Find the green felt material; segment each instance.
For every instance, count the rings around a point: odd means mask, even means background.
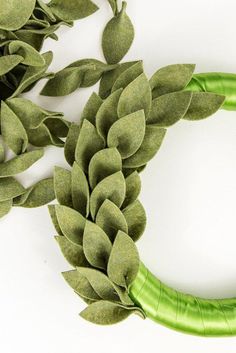
[[[68,21],[80,19],[88,16],[98,10],[98,8],[96,4],[89,0],[65,0],[67,1],[61,0],[51,0],[49,4],[50,9],[51,9],[53,14],[62,19]]]
[[[15,0],[1,0],[0,3],[0,28],[6,30],[16,30],[24,26],[27,21],[30,17],[34,9],[36,0],[21,0],[21,3],[19,7],[19,1]]]

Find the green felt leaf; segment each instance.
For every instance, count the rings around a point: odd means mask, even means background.
[[[119,286],[114,283],[113,284],[115,288],[117,293],[118,293],[121,303],[125,305],[126,306],[134,306],[134,304],[130,297],[129,296],[128,291],[124,288]]]
[[[95,124],[95,118],[98,110],[103,102],[103,100],[94,92],[93,92],[85,106],[83,112],[82,111],[81,121],[83,122],[85,119],[92,123],[94,126]]]
[[[163,95],[153,100],[152,103],[150,114],[148,118],[148,124],[154,124],[161,127],[168,127],[174,124],[178,121],[184,117],[189,108],[191,102],[192,96],[192,92],[179,91],[181,92],[175,92]]]
[[[77,271],[88,280],[92,287],[96,292],[99,296],[101,298],[107,300],[115,301],[119,301],[119,297],[115,290],[115,289],[110,279],[103,273],[96,269],[79,267],[78,269],[77,267]]]
[[[145,129],[146,125],[144,111],[140,110],[123,117],[116,121],[111,127],[108,133],[107,142],[109,147],[116,147],[120,154],[123,159],[132,156],[140,147],[143,141],[145,133]]]
[[[186,87],[192,77],[196,65],[190,64],[174,64],[176,65],[171,65],[164,67],[160,69],[156,72],[154,74],[150,80],[150,84],[153,91],[152,93],[154,98],[158,97],[164,94],[179,91]]]
[[[72,189],[71,176],[71,172],[66,169],[59,167],[55,167],[54,170],[54,186],[56,198],[59,203],[60,204],[65,206],[72,207]]]
[[[143,72],[142,74],[129,84],[123,91],[120,98],[118,105],[118,117],[122,117],[139,110],[144,110],[146,118],[150,110],[151,104],[151,91],[149,83],[147,78]]]
[[[111,253],[108,264],[108,274],[111,280],[118,285],[127,288],[130,283],[134,280],[138,272],[139,264],[139,257],[137,249],[133,241],[125,232],[119,231],[116,237]]]
[[[145,211],[142,205],[138,199],[124,209],[123,212],[125,218],[128,225],[128,232],[129,236],[134,240],[132,241],[137,241],[142,235],[144,232],[146,225],[146,216]]]
[[[81,266],[88,266],[88,263],[85,257],[82,246],[77,244],[73,244],[64,236],[56,236],[55,238],[59,245],[62,253],[65,258],[69,263],[71,265],[74,267]]]
[[[9,42],[9,53],[12,54],[16,54],[24,58],[23,62],[21,63],[27,65],[32,66],[41,66],[45,65],[45,61],[38,51],[33,48],[33,47],[26,43],[18,40],[14,41]]]
[[[25,152],[27,148],[28,144],[28,137],[25,129],[20,120],[4,101],[2,101],[1,106],[1,130],[2,136],[4,141],[11,150],[16,154],[20,154]]]
[[[134,37],[134,29],[132,23],[130,19],[126,13],[126,2],[123,2],[121,11],[108,22],[104,30],[102,40],[102,44],[103,52],[107,62],[110,64],[114,64],[119,62],[125,56],[132,44]]]
[[[80,167],[76,162],[74,162],[71,174],[71,184],[72,196],[73,208],[80,212],[83,216],[88,217],[89,213],[89,200],[90,194],[87,179],[83,171]]]
[[[3,163],[5,160],[5,151],[4,147],[2,143],[0,143],[0,163]]]
[[[70,164],[72,166],[75,160],[75,155],[76,145],[78,140],[80,129],[80,128],[77,124],[73,123],[70,126],[66,141],[65,143],[64,150],[65,157],[69,165]]]
[[[118,104],[122,92],[122,88],[118,90],[112,94],[107,98],[105,100],[98,110],[96,117],[96,127],[99,134],[105,139],[106,139],[108,131],[113,124],[118,118],[117,110]]]
[[[42,149],[38,149],[30,152],[25,153],[14,158],[3,163],[0,163],[0,178],[2,177],[13,176],[22,172],[26,170],[42,157],[44,152]]]
[[[0,58],[0,76],[4,75],[10,71],[16,66],[23,61],[23,57],[19,55],[6,55],[1,57]]]
[[[113,202],[113,203],[119,207],[121,206],[124,200],[125,196],[125,180],[122,172],[120,171],[119,171],[107,177],[100,182],[94,189],[91,195],[90,202],[90,208],[91,214],[93,218],[94,219],[97,213],[103,202],[107,199],[108,199]]]
[[[10,211],[12,207],[12,200],[8,200],[0,202],[0,218],[1,218],[8,214]]]
[[[28,138],[30,143],[35,146],[38,147],[44,147],[49,145],[53,145],[58,147],[62,147],[64,146],[64,142],[59,138],[51,133],[48,127],[43,122],[38,128],[29,130],[27,132]]]
[[[54,21],[52,22],[56,21],[56,20],[55,16],[54,16],[52,11],[49,6],[45,3],[44,2],[43,0],[37,0],[38,5],[40,6],[43,11],[51,21]]]
[[[70,241],[75,244],[82,245],[82,241],[85,224],[85,218],[78,212],[66,206],[58,205],[56,205],[55,210],[56,210],[56,214],[59,226],[64,236]]]
[[[108,0],[108,1],[110,5],[114,15],[116,16],[118,13],[118,7],[117,0]]]
[[[13,198],[18,196],[24,193],[25,192],[25,188],[15,179],[11,177],[7,177],[5,178],[1,178],[0,181],[0,202],[6,201]]]
[[[96,4],[89,0],[65,0],[67,1],[61,0],[52,0],[49,4],[50,7],[53,13],[54,14],[58,17],[66,21],[71,21],[84,18],[92,14],[96,11],[98,10],[98,8]]]
[[[138,172],[136,171],[135,171],[128,176],[127,176],[125,180],[126,184],[126,196],[124,202],[122,206],[124,208],[133,203],[138,197],[140,193],[141,189],[141,180]]]
[[[96,128],[88,121],[84,119],[79,135],[75,152],[75,159],[84,172],[88,172],[88,166],[91,159],[96,152],[100,150],[104,147],[104,143],[102,138],[98,135]]]
[[[225,96],[220,95],[212,93],[204,92],[193,92],[191,103],[187,112],[184,117],[184,119],[191,120],[198,120],[206,118],[210,116],[220,109],[225,100]]]
[[[48,205],[49,215],[50,213],[51,220],[57,233],[58,234],[62,236],[63,236],[63,234],[60,227],[57,219],[56,210],[56,205]]]
[[[109,200],[105,200],[99,209],[96,218],[96,224],[104,230],[105,232],[109,237],[112,242],[114,242],[116,235],[119,230],[123,231],[127,233],[128,231],[128,226],[126,220],[126,219],[123,214],[120,210],[114,203]]]
[[[136,168],[144,165],[145,164],[155,156],[161,145],[165,135],[166,131],[164,128],[160,128],[154,125],[147,125],[146,127],[145,136],[142,144],[138,151],[132,156],[128,158],[123,161],[123,167],[128,168]]]
[[[71,270],[73,271],[69,271],[62,273],[62,274],[67,283],[69,284],[71,288],[81,296],[88,299],[93,300],[97,300],[101,299],[94,289],[93,288],[87,278],[78,271],[76,270]]]
[[[94,189],[97,184],[106,177],[119,171],[122,169],[122,162],[120,154],[116,148],[107,148],[97,152],[92,158],[89,165],[89,180],[91,188]]]
[[[120,74],[114,83],[113,87],[112,88],[112,92],[116,91],[118,89],[122,88],[124,89],[125,88],[133,81],[139,76],[143,73],[143,62],[141,61],[139,61],[130,66]]]
[[[21,0],[20,7],[19,5],[19,1],[17,0],[8,0],[1,3],[0,20],[0,29],[10,30],[15,30],[20,28],[24,26],[24,25],[30,17],[32,13],[35,6],[35,0]]]
[[[112,245],[108,237],[104,231],[96,224],[89,221],[86,221],[83,238],[83,247],[85,255],[90,264],[94,267],[106,270],[109,257],[111,251]]]

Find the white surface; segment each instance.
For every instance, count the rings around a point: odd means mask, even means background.
[[[142,175],[143,188],[141,197],[148,215],[148,225],[144,236],[138,245],[142,259],[162,280],[178,289],[209,297],[216,296],[220,297],[236,295],[236,154],[236,113],[221,111],[208,120],[194,123],[182,122],[170,129],[159,153]],[[198,338],[177,333],[147,320],[143,321],[138,317],[133,316],[121,324],[110,327],[98,327],[83,321],[77,315],[84,305],[64,282],[59,272],[69,269],[53,239],[55,233],[45,208],[31,210],[15,209],[4,219],[0,221],[1,236],[0,259],[0,351],[4,353],[79,353],[85,352],[108,353],[129,352],[192,353],[199,352],[206,353],[235,352],[236,338],[212,339]],[[160,1],[154,0],[128,0],[128,11],[136,29],[135,43],[125,59],[129,60],[143,58],[149,76],[159,67],[172,63],[197,62],[197,71],[236,71],[235,18],[236,5],[234,0],[197,0]],[[76,24],[73,29],[61,29],[59,43],[48,40],[44,50],[53,49],[55,56],[52,70],[56,70],[77,59],[88,57],[102,58],[100,43],[102,29],[111,15],[105,0],[96,0],[102,8],[96,14]],[[83,105],[93,89],[81,90],[68,97],[56,99],[36,96],[44,83],[40,83],[29,97],[46,108],[64,111],[70,120],[78,121]],[[48,148],[44,159],[22,176],[25,186],[50,173],[53,165],[65,165],[62,149]]]

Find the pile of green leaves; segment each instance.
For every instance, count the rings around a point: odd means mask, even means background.
[[[18,96],[33,88],[40,79],[54,76],[47,71],[54,55],[50,52],[42,54],[39,52],[46,38],[58,39],[55,31],[62,25],[72,26],[74,20],[88,16],[97,10],[97,6],[89,0],[53,0],[47,4],[40,0],[21,0],[19,5],[19,0],[0,0],[0,91],[1,113],[0,127],[1,131],[0,152],[0,218],[8,213],[12,206],[37,207],[49,202],[55,198],[52,178],[43,180],[28,189],[24,188],[15,178],[16,175],[26,170],[43,155],[43,149],[32,149],[32,147],[43,147],[49,145],[64,146],[63,140],[67,135],[70,124],[64,118],[62,113],[48,111],[38,106],[32,102]],[[10,160],[6,160],[6,152],[7,147],[16,155]]]

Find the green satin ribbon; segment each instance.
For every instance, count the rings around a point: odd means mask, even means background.
[[[226,98],[222,108],[227,110],[231,110],[236,111],[236,74],[226,73],[216,73],[204,73],[194,74],[190,82],[184,90],[199,92],[203,91],[206,92],[210,92],[220,94],[225,96]]]
[[[157,322],[166,326],[185,333],[193,334],[203,336],[231,336],[236,335],[236,298],[224,299],[204,299],[179,292],[165,285],[158,279],[145,267],[143,263],[140,263],[139,271],[136,278],[129,288],[129,294],[135,304],[143,309],[147,317]]]

